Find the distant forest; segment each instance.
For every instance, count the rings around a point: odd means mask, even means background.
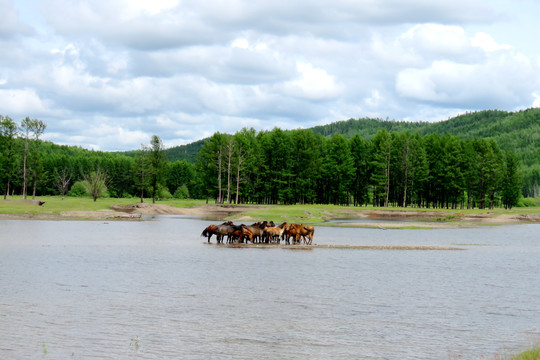
[[[62,146],[40,140],[47,124],[26,118],[19,124],[7,116],[0,116],[0,187],[5,196],[26,193],[35,196],[67,193],[73,196],[86,196],[85,187],[96,172],[105,175],[106,190],[99,196],[134,197],[154,195],[158,198],[199,198],[218,203],[292,204],[299,203],[361,205],[469,208],[511,207],[517,205],[521,196],[536,197],[540,195],[540,109],[531,109],[514,113],[494,110],[470,113],[436,123],[391,121],[376,119],[351,119],[309,129],[258,131],[246,128],[232,135],[216,133],[211,137],[187,145],[164,149],[158,137],[154,136],[150,145],[125,153],[91,151],[71,146]]]

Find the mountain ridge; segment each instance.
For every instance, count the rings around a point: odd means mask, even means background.
[[[465,113],[448,119],[435,122],[417,122],[364,118],[341,120],[329,124],[312,127],[307,129],[324,136],[331,136],[335,134],[340,134],[349,138],[357,134],[366,139],[370,139],[379,131],[384,129],[390,132],[396,132],[407,131],[424,135],[433,133],[453,135],[463,139],[476,138],[494,139],[502,149],[515,152],[525,166],[540,164],[540,108],[531,108],[525,110],[510,112],[498,110],[485,110]],[[201,139],[189,144],[173,147],[165,150],[170,161],[183,160],[194,163],[198,152],[204,143],[206,139]]]

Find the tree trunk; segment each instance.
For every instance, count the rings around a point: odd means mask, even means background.
[[[218,152],[218,197],[217,201],[218,203],[222,203],[222,198],[221,179],[221,146]]]
[[[4,196],[4,200],[6,200],[7,199],[9,195],[10,186],[10,182],[8,179],[7,184],[7,186],[5,195]]]
[[[239,153],[238,161],[237,176],[236,189],[236,193],[235,204],[238,204],[239,196],[239,192],[240,176],[241,158],[240,154]]]
[[[231,180],[231,170],[232,150],[232,142],[233,141],[229,140],[228,148],[227,161],[228,159],[227,176],[227,204],[230,204],[230,200]]]
[[[386,196],[384,206],[387,207],[388,207],[389,199],[390,181],[390,157],[389,153],[387,157],[386,172]]]
[[[35,200],[36,191],[37,185],[37,174],[35,170],[33,173],[34,177],[33,186],[33,190],[32,199]]]
[[[23,199],[26,199],[27,195],[27,165],[28,145],[28,131],[25,140],[25,144],[23,160],[23,186],[22,193]]]

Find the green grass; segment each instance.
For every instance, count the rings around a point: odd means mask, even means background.
[[[319,224],[330,218],[355,217],[354,212],[350,214],[345,214],[344,210],[359,211],[418,211],[417,220],[438,220],[444,222],[459,221],[461,216],[488,213],[495,217],[504,214],[540,214],[540,207],[514,208],[510,210],[502,209],[458,209],[454,210],[448,209],[427,209],[392,207],[383,208],[370,206],[357,207],[349,206],[321,205],[276,205],[258,206],[246,205],[254,208],[230,218],[233,220],[241,216],[249,216],[255,219],[271,220],[278,224],[284,221],[307,224]],[[99,198],[95,203],[90,197],[82,198],[66,197],[64,201],[58,196],[39,196],[36,200],[45,201],[44,206],[38,206],[30,202],[25,202],[19,195],[6,200],[0,199],[0,214],[22,214],[33,215],[44,214],[57,215],[64,211],[98,211],[110,210],[113,205],[127,205],[141,202],[138,198]],[[170,199],[157,201],[157,203],[178,207],[200,206],[206,204],[205,200],[186,200]],[[437,213],[435,217],[422,216],[423,212]],[[152,203],[151,199],[145,199],[145,203]]]
[[[319,223],[332,216],[337,216],[337,210],[344,207],[342,207],[331,205],[271,205],[253,209],[246,213],[232,217],[233,219],[238,216],[247,215],[256,219],[273,220],[276,224],[286,221],[292,223],[312,223]]]
[[[530,349],[523,352],[519,354],[513,356],[508,359],[513,360],[540,360],[540,347],[536,347],[531,349]]]
[[[27,214],[31,215],[46,214],[57,215],[65,211],[97,211],[110,210],[113,205],[127,205],[141,202],[139,198],[100,198],[95,202],[91,198],[65,197],[64,201],[60,196],[40,196],[35,199],[46,203],[42,206],[38,206],[28,201],[23,201],[21,196],[14,196],[6,200],[0,199],[0,214]],[[174,200],[160,201],[156,203],[179,207],[186,207],[204,204],[205,200],[178,200]],[[152,203],[152,199],[145,199],[145,203]],[[27,200],[31,200],[30,196]]]

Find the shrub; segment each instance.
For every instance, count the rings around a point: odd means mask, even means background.
[[[532,207],[537,206],[536,203],[535,199],[531,198],[521,198],[517,205],[517,207]]]
[[[173,197],[169,190],[166,187],[159,185],[157,191],[157,198],[160,199],[170,199]]]
[[[174,194],[174,198],[179,199],[188,199],[189,197],[189,191],[186,185],[185,184],[177,188]]]
[[[79,197],[84,197],[88,195],[86,188],[87,186],[84,181],[76,181],[72,186],[69,192],[68,191],[68,196]]]

